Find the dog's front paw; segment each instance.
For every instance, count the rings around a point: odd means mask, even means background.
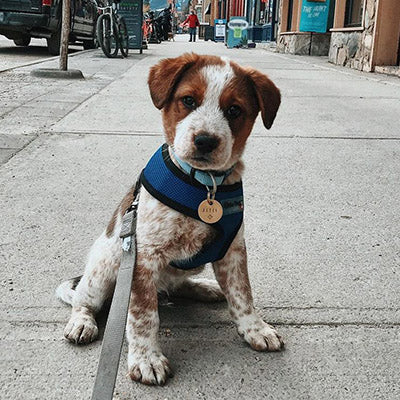
[[[173,376],[172,371],[167,358],[163,354],[156,352],[148,352],[144,354],[135,354],[138,352],[129,353],[128,360],[128,373],[132,380],[149,385],[164,385],[168,378]]]
[[[98,330],[97,325],[95,319],[89,316],[84,315],[80,315],[74,314],[70,319],[64,330],[64,336],[70,341],[77,344],[85,344],[89,343],[93,341],[97,338],[98,334]]]
[[[239,332],[250,345],[254,349],[258,351],[279,351],[283,349],[284,343],[282,338],[273,327],[261,320],[259,320],[252,326],[247,327],[244,329],[239,328]]]

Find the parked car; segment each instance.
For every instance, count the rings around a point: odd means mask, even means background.
[[[17,46],[28,46],[32,38],[46,38],[49,53],[53,55],[58,55],[60,46],[62,14],[62,0],[0,0],[0,34],[14,41]],[[95,39],[96,35],[97,5],[104,6],[103,0],[71,0],[71,25],[70,42],[81,42],[85,49],[95,48],[96,43]]]

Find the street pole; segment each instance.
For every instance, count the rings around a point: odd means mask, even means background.
[[[60,65],[60,70],[67,71],[68,65],[68,46],[70,30],[70,0],[63,0],[62,15],[62,27],[61,31],[60,54],[60,60],[59,67]]]
[[[43,78],[74,79],[85,79],[81,71],[76,69],[68,69],[68,46],[70,30],[71,12],[71,0],[59,0],[63,2],[62,3],[62,21],[61,32],[60,49],[59,68],[57,69],[41,68],[35,69],[31,71],[31,75]]]

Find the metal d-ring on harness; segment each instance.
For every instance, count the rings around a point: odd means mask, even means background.
[[[205,185],[207,189],[207,199],[209,203],[213,201],[215,198],[215,197],[217,190],[217,184],[215,178],[212,173],[208,172],[208,176],[209,175],[211,179],[213,184],[213,188],[211,189],[206,185]]]
[[[124,338],[129,303],[134,269],[136,262],[136,231],[137,209],[139,201],[139,193],[141,184],[139,179],[134,187],[133,203],[123,216],[120,236],[123,240],[122,245],[122,256],[114,293],[104,335],[98,367],[95,383],[92,394],[91,400],[112,400],[119,363],[121,350]]]

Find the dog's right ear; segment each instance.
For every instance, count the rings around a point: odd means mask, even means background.
[[[150,69],[148,81],[151,97],[154,104],[158,109],[162,109],[168,101],[174,89],[185,71],[197,62],[199,58],[198,54],[191,53],[187,53],[175,58],[170,58],[164,59]]]

